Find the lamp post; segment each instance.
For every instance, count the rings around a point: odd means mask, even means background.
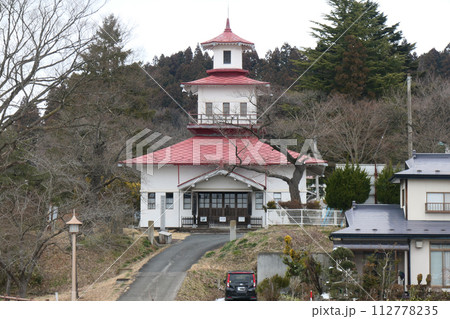
[[[83,224],[76,218],[75,214],[75,210],[74,209],[72,219],[66,223],[69,227],[69,232],[72,236],[72,296],[71,300],[76,302],[76,294],[77,296],[76,289],[76,235],[79,231],[79,227]]]

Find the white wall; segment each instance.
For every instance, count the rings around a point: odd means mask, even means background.
[[[442,179],[409,179],[407,188],[408,192],[408,220],[433,220],[450,221],[450,213],[425,213],[425,204],[427,200],[427,192],[450,192],[450,181]]]
[[[424,284],[427,276],[430,272],[430,246],[428,240],[420,240],[422,243],[422,248],[417,248],[416,245],[417,240],[411,240],[410,248],[410,252],[411,258],[410,256],[411,268],[411,284],[417,284],[417,275],[421,273],[423,277],[422,284]]]
[[[213,69],[242,69],[242,51],[243,53],[242,47],[234,45],[217,45],[212,49],[213,53]],[[223,51],[231,51],[231,64],[223,64]]]
[[[148,169],[141,172],[141,216],[140,227],[147,227],[149,219],[155,221],[155,227],[160,227],[161,203],[161,196],[168,192],[174,193],[174,208],[166,211],[166,227],[181,227],[181,218],[192,216],[191,209],[183,210],[183,191],[178,188],[178,185],[207,172],[217,168],[217,166],[209,166],[205,165],[193,166],[181,166],[167,165],[160,168]],[[255,190],[247,186],[247,184],[236,181],[232,178],[223,176],[216,176],[207,181],[199,182],[195,188],[188,190],[201,191],[249,191],[253,192],[252,199],[252,216],[257,217],[264,217],[264,210],[255,210]],[[290,196],[288,186],[284,181],[276,178],[267,178],[267,188],[264,194],[264,198],[263,203],[273,200],[273,192],[280,192],[282,196],[282,201],[286,201],[290,200]],[[260,173],[242,168],[237,168],[235,172],[253,180],[265,186],[266,180],[265,175]],[[280,166],[269,168],[274,172],[288,176],[292,176],[293,168],[288,166]],[[156,198],[156,209],[148,209],[147,200],[149,192],[155,192]],[[303,203],[306,201],[306,172],[300,183],[300,188],[305,191],[301,194]]]
[[[240,103],[247,103],[247,114],[256,114],[257,112],[256,101],[257,103],[256,95],[256,91],[255,87],[246,85],[236,86],[229,86],[225,85],[223,86],[199,86],[198,91],[198,114],[206,114],[206,103],[212,103],[213,107],[213,114],[223,114],[223,103],[226,102],[230,103],[230,116],[236,115],[239,118],[247,118],[240,115]]]

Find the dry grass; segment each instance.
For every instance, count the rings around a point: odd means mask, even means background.
[[[81,246],[77,248],[78,264],[78,279],[80,300],[111,301],[116,300],[133,281],[140,268],[151,258],[166,248],[159,248],[155,246],[150,246],[145,234],[113,265],[114,261],[143,233],[137,230],[124,229],[124,235],[108,237],[104,235],[92,236],[79,240]],[[50,247],[42,258],[39,268],[42,283],[30,290],[29,297],[38,300],[55,300],[54,292],[58,292],[60,300],[71,300],[71,246],[67,235],[61,235],[55,241],[55,245]],[[182,233],[173,233],[173,239],[176,241],[185,239],[190,234]],[[112,267],[91,287],[92,283],[110,266]],[[125,279],[129,280],[125,282],[117,282],[117,279]]]
[[[337,229],[336,227],[329,227],[307,226],[304,228],[309,236],[301,229],[297,226],[272,226],[269,228],[247,233],[244,237],[228,243],[220,248],[206,253],[197,264],[193,265],[189,271],[177,296],[177,300],[214,300],[218,298],[222,298],[224,294],[224,288],[223,281],[227,271],[234,270],[251,270],[256,271],[258,253],[263,252],[282,252],[284,247],[284,238],[287,234],[292,237],[292,246],[297,249],[303,248],[311,250],[313,252],[323,252],[319,245],[329,252],[332,250],[333,244],[328,238],[329,234]]]

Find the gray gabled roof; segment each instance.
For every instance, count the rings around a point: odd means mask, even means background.
[[[397,205],[373,204],[367,205],[363,204],[359,204],[345,213],[349,227],[332,233],[332,238],[413,238],[446,238],[450,239],[450,221],[430,221],[406,220],[402,209]]]
[[[400,179],[415,178],[439,178],[450,179],[450,154],[442,153],[420,153],[416,154],[414,153],[412,158],[411,158],[405,162],[406,169],[400,172],[394,174],[392,181],[398,183]]]

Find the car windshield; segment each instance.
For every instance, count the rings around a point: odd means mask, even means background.
[[[230,274],[230,281],[231,283],[242,282],[249,282],[253,281],[253,274],[249,273],[236,273],[234,274]]]

